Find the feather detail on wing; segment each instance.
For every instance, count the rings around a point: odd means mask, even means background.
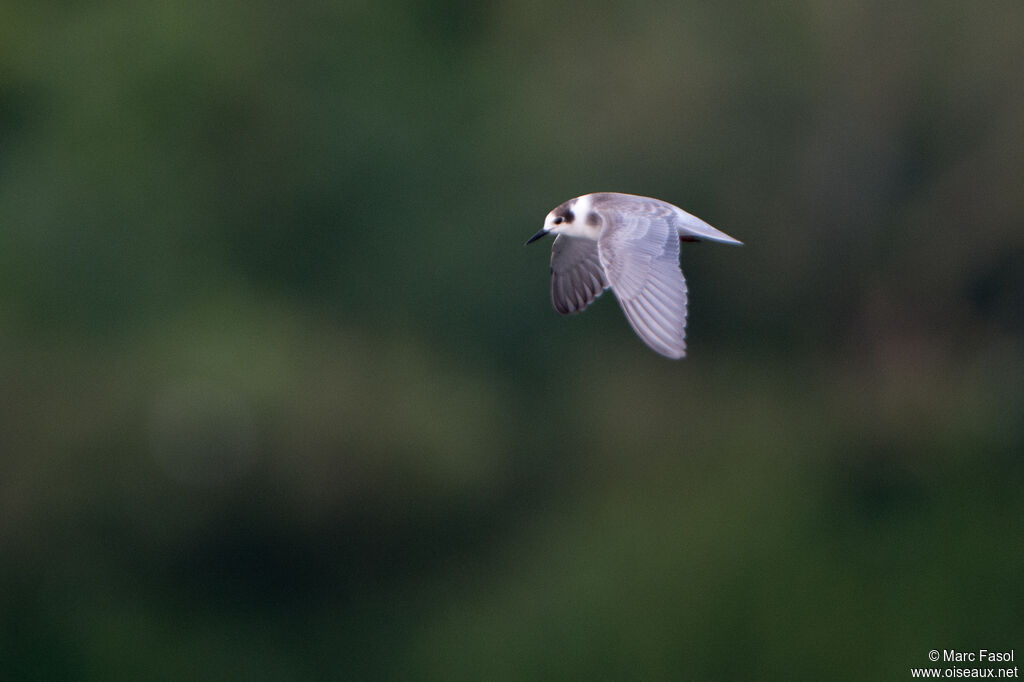
[[[582,311],[600,295],[607,286],[604,275],[604,271],[598,252],[597,242],[589,239],[558,235],[552,247],[551,264],[551,297],[553,306],[559,314],[567,315]]]
[[[670,358],[685,357],[685,332],[687,309],[687,291],[685,279],[679,267],[679,238],[674,222],[660,210],[633,211],[611,215],[598,243],[599,256],[607,278],[634,330],[647,345],[660,354]]]

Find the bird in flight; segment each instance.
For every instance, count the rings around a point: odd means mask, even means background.
[[[564,202],[547,215],[543,227],[525,243],[531,243],[549,234],[556,234],[551,256],[551,300],[556,311],[564,315],[581,312],[608,288],[612,289],[634,331],[653,350],[666,357],[676,359],[684,357],[686,352],[685,333],[687,310],[687,285],[679,264],[680,242],[706,240],[735,245],[742,243],[674,205],[654,198],[611,192],[584,195]]]

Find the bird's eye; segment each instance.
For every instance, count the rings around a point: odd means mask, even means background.
[[[561,217],[557,217],[553,220],[553,224],[557,225],[562,223],[563,222],[563,218]]]

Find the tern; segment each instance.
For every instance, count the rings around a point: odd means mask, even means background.
[[[734,245],[743,244],[675,205],[653,198],[629,194],[605,192],[583,195],[560,204],[547,215],[543,227],[525,243],[529,244],[549,234],[555,234],[551,257],[551,297],[553,306],[558,313],[565,315],[581,312],[608,288],[612,289],[634,331],[655,352],[672,359],[683,358],[686,352],[687,285],[679,264],[680,241],[712,241]]]

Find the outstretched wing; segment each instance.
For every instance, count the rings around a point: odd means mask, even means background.
[[[670,358],[685,357],[685,332],[687,309],[687,286],[679,265],[679,236],[675,222],[663,203],[652,200],[646,205],[631,198],[626,206],[616,209],[614,199],[601,206],[603,218],[607,221],[598,244],[599,257],[608,281],[634,330],[647,345],[660,354]]]
[[[600,295],[607,286],[598,251],[597,242],[589,239],[558,235],[552,247],[551,264],[551,297],[553,306],[558,313],[566,315],[582,311]]]

